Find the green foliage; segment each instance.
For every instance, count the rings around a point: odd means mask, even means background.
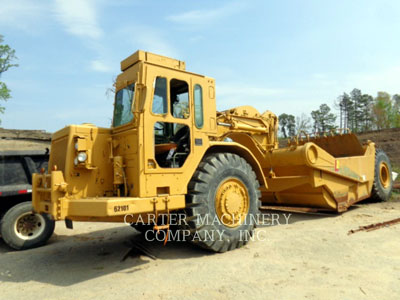
[[[358,132],[362,132],[371,130],[373,125],[372,120],[373,122],[372,115],[372,108],[374,100],[373,97],[367,94],[363,94],[360,99],[360,101],[358,104],[358,111],[357,118],[359,121],[358,126],[356,130]]]
[[[375,100],[374,104],[372,108],[372,113],[375,126],[378,130],[382,129],[391,128],[393,123],[393,119],[395,114],[392,103],[391,98],[389,94],[385,92],[379,92]]]
[[[393,100],[395,106],[400,107],[400,95],[398,94],[396,94],[392,96],[392,100]]]
[[[392,96],[392,126],[396,128],[399,128],[400,126],[400,95],[396,94]]]
[[[1,79],[1,75],[12,67],[14,67],[19,66],[16,64],[11,63],[16,59],[15,52],[9,45],[5,44],[3,44],[3,37],[4,36],[0,35],[0,77]],[[6,101],[11,98],[10,91],[5,83],[0,81],[0,100],[5,101]],[[1,105],[0,106],[0,113],[4,113],[5,108]]]
[[[338,104],[340,116],[340,128],[351,128],[354,121],[354,116],[353,118],[354,110],[354,104],[351,97],[346,93],[342,93],[344,94],[338,97],[339,104],[338,102]]]
[[[339,112],[339,128],[348,128],[355,132],[363,132],[371,130],[377,130],[400,127],[400,95],[396,94],[391,97],[387,92],[378,92],[377,97],[375,98],[368,94],[364,94],[358,89],[353,89],[350,94],[344,93],[338,97],[335,106]],[[314,113],[314,119],[318,116]]]
[[[287,114],[283,113],[278,117],[281,130],[282,133],[284,138],[286,138],[289,136],[294,136],[296,133],[296,124],[295,117],[292,115]]]
[[[319,110],[316,110],[311,112],[311,116],[314,122],[313,128],[315,132],[326,132],[331,130],[332,129],[336,128],[335,124],[336,120],[336,115],[332,113],[330,108],[327,104],[324,104],[320,105]]]
[[[355,88],[355,89],[352,90],[350,94],[353,106],[351,109],[352,114],[351,115],[351,126],[352,131],[357,132],[359,131],[360,118],[362,115],[361,106],[360,106],[362,99],[362,95],[361,90]]]

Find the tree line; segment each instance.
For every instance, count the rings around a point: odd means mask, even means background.
[[[355,88],[349,93],[344,93],[338,97],[334,102],[335,113],[330,106],[324,103],[320,105],[318,109],[311,111],[310,115],[304,114],[296,117],[293,115],[284,113],[279,116],[279,122],[281,134],[284,138],[305,132],[322,133],[337,129],[347,129],[357,133],[374,130],[378,130],[390,128],[396,128],[400,127],[400,94],[391,95],[386,92],[378,92],[376,97],[364,93],[359,89]]]
[[[15,67],[19,65],[12,63],[16,58],[15,54],[15,50],[12,49],[9,45],[5,44],[3,44],[3,37],[4,36],[0,35],[0,80],[2,74],[12,67]],[[4,82],[0,81],[0,114],[4,113],[5,108],[1,105],[1,101],[6,101],[11,98],[10,91],[10,90]],[[1,120],[0,118],[0,122],[1,124]]]

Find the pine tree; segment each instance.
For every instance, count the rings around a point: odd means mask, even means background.
[[[350,92],[352,104],[353,106],[350,112],[350,116],[349,118],[351,121],[351,130],[354,132],[359,132],[360,130],[360,118],[362,118],[363,113],[361,109],[360,105],[362,101],[362,95],[361,90],[355,88]]]
[[[346,93],[342,93],[344,94],[338,97],[338,104],[340,111],[340,128],[351,128],[353,122],[352,117],[354,109],[354,105],[352,100],[350,96]]]
[[[357,117],[359,121],[359,128],[361,132],[366,131],[368,131],[372,129],[372,116],[371,112],[373,104],[373,98],[372,96],[367,94],[363,94],[360,99],[358,106],[358,113],[359,113]]]
[[[288,115],[288,122],[287,127],[289,136],[295,136],[296,134],[296,124],[295,117],[292,115]]]
[[[323,104],[319,106],[319,110],[312,111],[311,113],[314,123],[313,127],[315,132],[321,132],[319,133],[327,132],[337,127],[335,125],[336,119],[336,115],[332,113],[330,108],[327,104]]]

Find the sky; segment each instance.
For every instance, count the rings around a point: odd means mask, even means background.
[[[391,94],[400,93],[400,1],[376,0],[337,0],[333,1],[307,0],[188,1],[82,0],[0,0],[0,33],[9,45],[16,50],[18,67],[3,73],[1,79],[11,89],[12,99],[3,104],[6,108],[0,127],[12,129],[40,129],[53,132],[69,124],[91,123],[104,127],[110,127],[114,97],[106,92],[120,71],[120,61],[140,49],[186,61],[186,70],[216,78],[217,110],[243,105],[252,105],[260,111],[270,110],[277,114],[288,113],[295,115],[308,114],[324,102],[331,106],[339,95],[356,88],[375,96],[378,91],[385,91]]]

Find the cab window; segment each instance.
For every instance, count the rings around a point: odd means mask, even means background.
[[[134,90],[135,84],[132,84],[120,90],[116,94],[113,121],[113,127],[121,126],[130,122],[133,120],[134,116],[132,112],[132,104],[134,97]]]
[[[162,122],[156,122],[154,126],[154,134],[155,158],[159,166],[163,168],[179,168],[183,166],[190,153],[190,130],[187,125],[178,123]]]
[[[152,107],[152,112],[155,114],[166,114],[168,109],[167,102],[167,79],[163,77],[158,77],[155,79],[154,88],[154,93]]]
[[[187,82],[181,80],[175,79],[170,80],[170,94],[171,108],[170,106],[172,116],[176,118],[187,119],[189,116],[189,90]]]
[[[203,96],[202,87],[198,84],[197,83],[194,87],[194,109],[195,123],[196,127],[200,129],[201,128],[203,127]]]

